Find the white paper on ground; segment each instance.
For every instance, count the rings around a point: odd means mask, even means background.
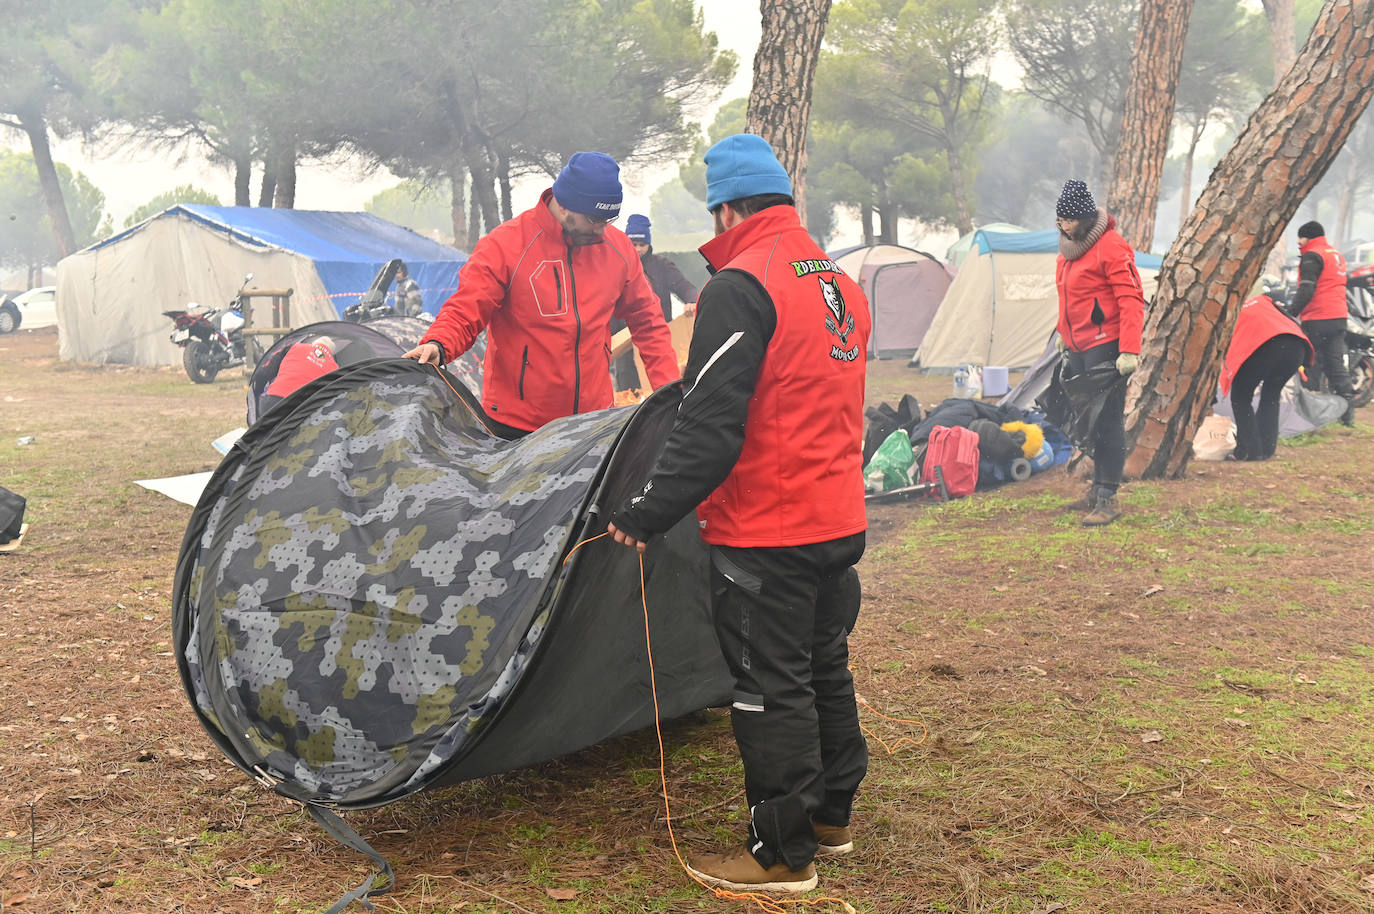
[[[185,504],[194,506],[198,503],[201,495],[213,472],[208,471],[180,476],[142,480],[136,480],[135,484],[167,496]]]

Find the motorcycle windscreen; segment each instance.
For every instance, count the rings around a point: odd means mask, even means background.
[[[195,710],[217,745],[244,771],[266,774],[284,795],[357,807],[384,803],[422,788],[476,746],[501,740],[500,712],[514,693],[538,703],[541,691],[521,685],[531,669],[557,663],[566,650],[548,632],[562,630],[575,651],[585,639],[623,641],[643,628],[637,615],[578,614],[578,624],[561,622],[564,605],[621,607],[638,576],[620,578],[633,551],[601,541],[578,550],[607,549],[614,562],[570,578],[584,558],[561,562],[576,540],[599,523],[588,519],[591,497],[629,410],[610,410],[561,419],[514,443],[491,436],[470,393],[428,366],[405,360],[382,360],[343,368],[301,389],[273,410],[274,420],[251,427],[213,475],[187,529],[174,586],[174,625],[179,669]],[[538,721],[546,740],[484,755],[482,766],[496,770],[583,746],[643,719],[643,702],[632,687],[605,687],[606,694],[633,698],[610,704],[578,683],[586,719],[571,727],[550,717]],[[667,666],[682,682],[713,674],[682,668],[669,651]],[[644,677],[643,669],[603,669],[600,677]],[[705,577],[690,577],[702,586],[695,603],[705,606]],[[551,698],[557,682],[539,686]]]

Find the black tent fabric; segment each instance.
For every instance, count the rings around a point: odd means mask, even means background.
[[[174,583],[174,639],[183,684],[207,733],[237,767],[298,801],[347,809],[382,805],[421,790],[539,762],[654,723],[637,553],[606,538],[580,545],[605,530],[604,509],[628,496],[653,463],[675,416],[681,386],[667,386],[639,405],[563,418],[515,442],[492,436],[473,394],[445,373],[403,358],[347,365],[306,385],[272,409],[273,421],[250,426],[213,474],[187,528]],[[691,514],[645,553],[645,592],[661,718],[728,703],[731,686],[710,622],[706,552]]]
[[[303,326],[279,337],[257,363],[248,382],[246,419],[249,426],[255,423],[263,412],[262,401],[268,387],[278,374],[283,359],[290,347],[298,343],[311,342],[324,335],[333,341],[332,352],[337,364],[342,367],[377,358],[398,357],[418,345],[429,326],[429,322],[415,317],[392,315],[364,322],[334,321],[319,322]],[[480,398],[481,393],[482,369],[486,336],[483,332],[469,350],[446,364],[444,368]]]

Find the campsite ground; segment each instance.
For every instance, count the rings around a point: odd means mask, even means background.
[[[1194,465],[1186,480],[1129,484],[1123,520],[1088,531],[1058,508],[1080,485],[1059,471],[944,505],[907,503],[874,508],[853,663],[874,758],[856,813],[858,853],[821,866],[823,891],[863,912],[1350,912],[1374,910],[1374,577],[1371,573],[1370,409],[1354,430],[1332,428],[1283,445],[1273,462]],[[56,361],[57,335],[50,329],[0,338],[0,483],[28,497],[30,529],[20,549],[0,559],[0,910],[8,912],[317,912],[370,871],[366,861],[326,838],[296,806],[264,790],[226,763],[195,721],[172,659],[169,609],[174,563],[190,508],[133,485],[133,480],[208,470],[218,461],[208,442],[243,420],[242,377],[236,372],[207,387],[190,384],[181,371],[81,366]],[[678,867],[664,817],[655,734],[645,731],[530,769],[488,778],[347,817],[396,867],[397,890],[375,900],[381,912],[755,911],[699,890]],[[738,837],[746,810],[727,715],[709,710],[664,726],[666,773],[677,843],[686,854]],[[928,405],[949,391],[949,378],[921,378],[899,361],[873,364],[869,389],[875,402],[912,392]]]

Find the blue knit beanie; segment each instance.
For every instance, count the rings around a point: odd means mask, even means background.
[[[736,134],[722,139],[711,147],[705,155],[708,210],[715,210],[720,204],[748,197],[767,194],[792,195],[791,179],[778,160],[770,144],[760,136],[749,134]]]
[[[646,216],[639,214],[633,214],[628,217],[625,233],[632,242],[639,242],[647,244],[651,244],[650,220]]]
[[[553,196],[567,210],[604,220],[612,220],[618,217],[623,194],[619,176],[619,166],[610,156],[599,152],[577,152],[572,155],[553,184]]]
[[[1060,218],[1073,219],[1082,219],[1095,217],[1097,213],[1097,207],[1084,181],[1075,179],[1066,181],[1056,205],[1056,216]]]

